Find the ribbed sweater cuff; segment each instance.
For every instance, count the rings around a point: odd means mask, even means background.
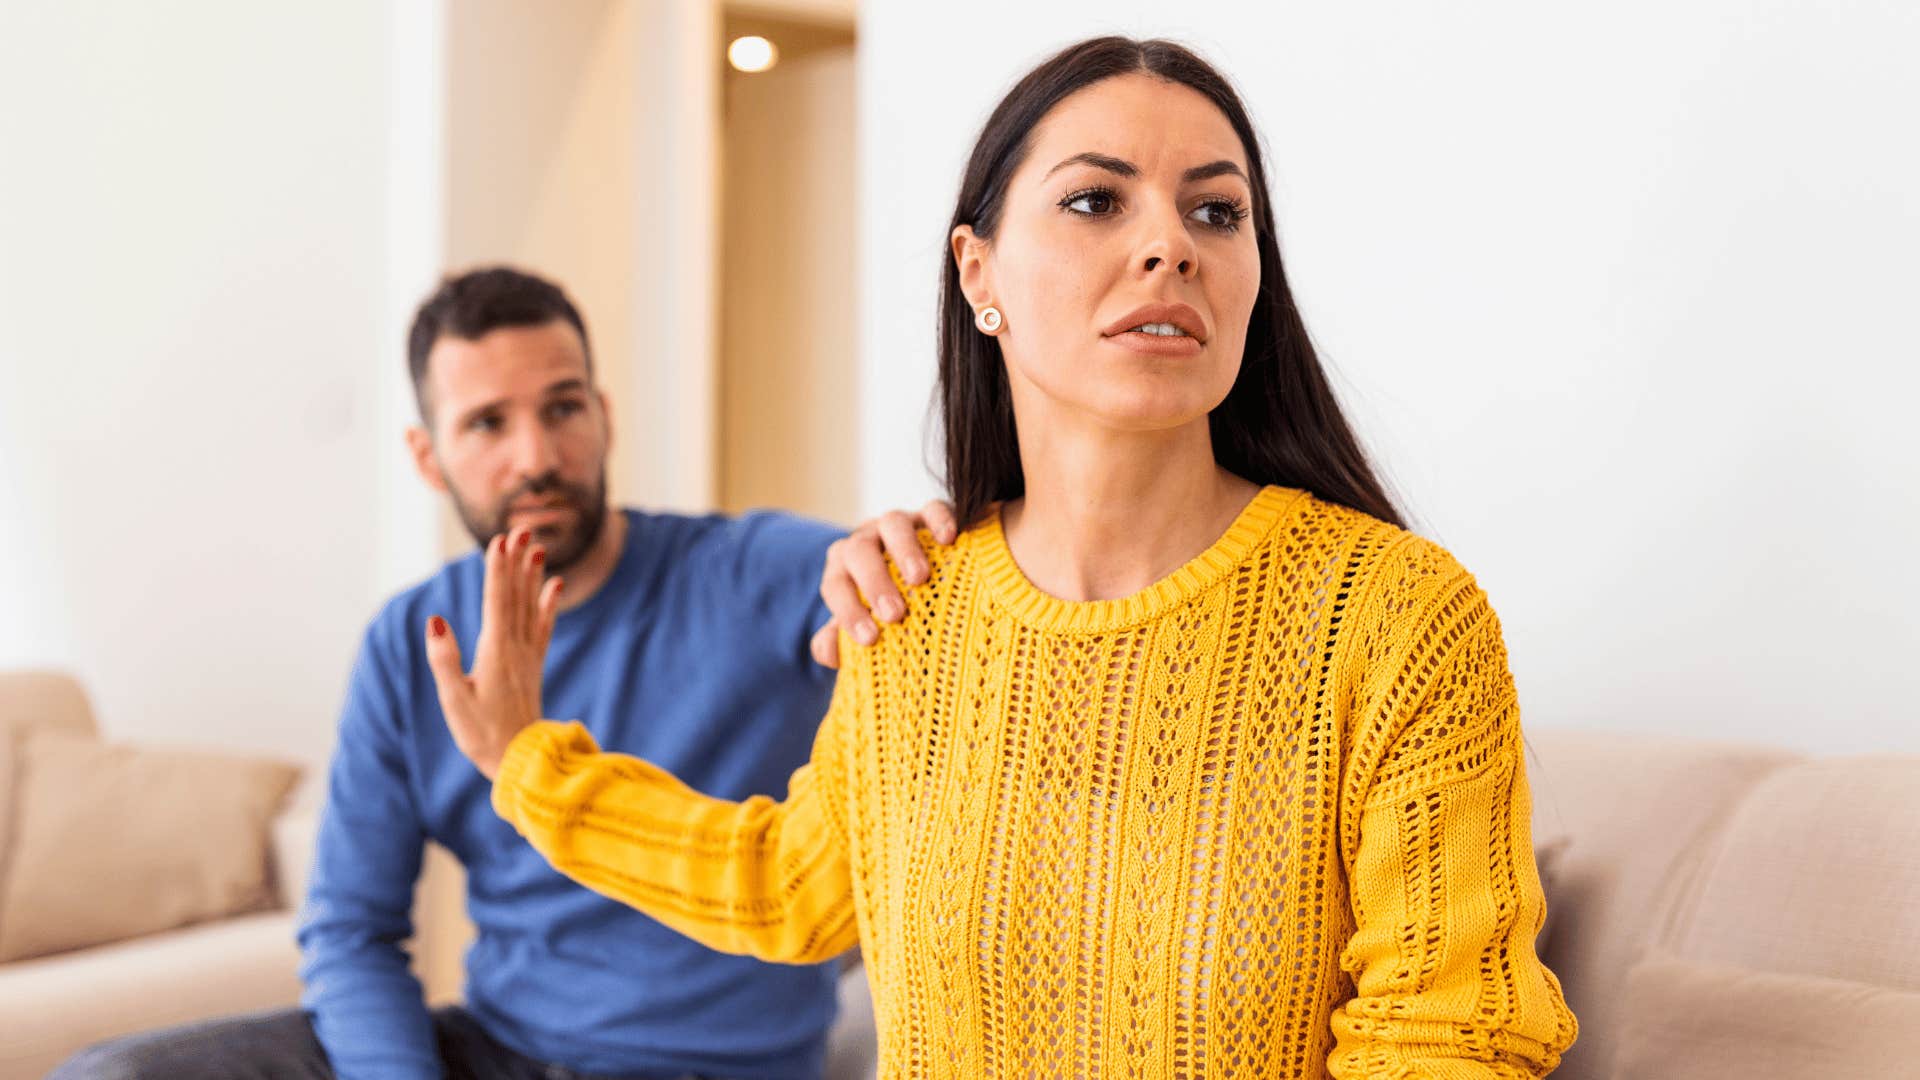
[[[526,727],[511,740],[504,754],[492,788],[491,801],[495,811],[500,817],[518,828],[518,792],[526,787],[542,758],[549,755],[556,746],[562,744],[576,724],[542,720]]]

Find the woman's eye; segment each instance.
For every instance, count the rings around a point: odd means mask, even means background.
[[[1114,199],[1111,193],[1100,191],[1093,191],[1071,196],[1065,205],[1070,210],[1092,216],[1101,216],[1112,212],[1114,205]]]
[[[1233,206],[1224,202],[1210,202],[1201,205],[1188,216],[1214,229],[1230,229],[1236,226],[1241,216]]]

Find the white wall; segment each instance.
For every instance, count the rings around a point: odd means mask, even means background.
[[[382,323],[386,238],[388,15],[374,0],[311,7],[205,0],[192,4],[10,4],[0,10],[0,451],[0,665],[58,664],[84,677],[109,735],[155,742],[192,743],[320,760],[329,745],[356,638],[378,603],[383,505],[374,484],[392,434],[374,429],[400,362]]]
[[[444,260],[454,270],[504,260],[560,281],[581,308],[593,340],[597,380],[613,401],[615,440],[609,463],[610,492],[617,501],[694,510],[707,510],[713,502],[715,449],[714,182],[718,150],[719,12],[708,0],[576,0],[563,4],[528,4],[518,0],[462,0],[447,6],[446,157],[443,181]],[[449,548],[464,552],[472,541],[456,527]]]
[[[415,417],[403,346],[414,306],[445,269],[508,259],[554,274],[585,304],[618,427],[611,472],[617,496],[658,506],[706,509],[714,491],[714,275],[719,9],[707,0],[598,0],[558,8],[496,0],[359,0],[302,8],[211,0],[158,7],[133,0],[0,7],[0,666],[62,666],[84,679],[110,736],[146,742],[203,744],[324,761],[357,638],[382,601],[471,544],[446,532],[440,502],[411,475],[400,433]]]
[[[1101,32],[1175,36],[1197,47],[1237,81],[1267,142],[1285,255],[1310,328],[1364,435],[1420,523],[1479,575],[1502,614],[1529,723],[1666,731],[1840,751],[1920,747],[1920,561],[1920,426],[1913,418],[1920,359],[1920,140],[1910,135],[1920,90],[1920,7],[1890,3],[1634,2],[1593,9],[1511,2],[1462,5],[1187,2],[1174,17],[1155,0],[1055,3],[978,0],[960,20],[938,6],[878,0],[861,19],[863,505],[914,505],[936,490],[918,454],[932,381],[936,273],[963,159],[988,111],[1016,77],[1059,45]]]

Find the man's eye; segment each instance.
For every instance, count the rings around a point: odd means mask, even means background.
[[[501,422],[499,416],[489,415],[483,415],[473,419],[469,424],[469,429],[477,432],[490,433],[500,430]]]
[[[581,412],[584,407],[581,402],[573,400],[553,402],[548,408],[548,416],[553,419],[563,419]]]

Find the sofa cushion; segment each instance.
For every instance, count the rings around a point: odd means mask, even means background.
[[[1743,798],[1692,878],[1664,933],[1666,946],[1689,961],[1856,981],[1920,992],[1920,756],[1881,755],[1809,761],[1768,775]]]
[[[33,670],[0,671],[0,736],[20,736],[54,731],[85,737],[98,735],[92,710],[80,683],[71,676],[57,671]]]
[[[1792,752],[1647,735],[1528,727],[1529,780],[1534,802],[1533,833],[1538,837],[1571,836],[1571,842],[1557,858],[1545,882],[1552,928],[1542,941],[1541,957],[1561,982],[1567,1001],[1581,1024],[1580,1036],[1555,1073],[1556,1080],[1602,1080],[1611,1062],[1624,981],[1632,960],[1648,939],[1676,868],[1689,862],[1745,792],[1764,775],[1800,757]]]
[[[279,762],[189,752],[137,749],[58,735],[37,735],[17,741],[13,846],[6,878],[0,885],[0,961],[9,961],[118,940],[266,907],[275,901],[268,855],[270,821],[299,775],[297,767]]]
[[[1536,839],[1534,846],[1535,862],[1543,893],[1548,899],[1541,928],[1535,938],[1535,955],[1544,955],[1553,928],[1554,914],[1551,898],[1557,891],[1556,881],[1562,872],[1561,867],[1572,838],[1563,834],[1545,839]]]
[[[0,895],[4,895],[4,885],[10,860],[13,833],[12,820],[14,808],[18,801],[17,773],[16,764],[18,740],[0,728]],[[4,923],[4,910],[0,908],[0,923]]]
[[[102,946],[0,966],[0,1078],[42,1077],[60,1061],[96,1042],[137,1032],[236,1014],[298,1005],[301,987],[297,974],[300,957],[294,938],[294,918],[290,912],[280,911],[238,917]]]
[[[1835,1077],[1890,1077],[1910,1075],[1920,1057],[1920,994],[1846,981],[1695,963],[1656,953],[1634,966],[1627,977],[1615,1080],[1825,1080]]]

